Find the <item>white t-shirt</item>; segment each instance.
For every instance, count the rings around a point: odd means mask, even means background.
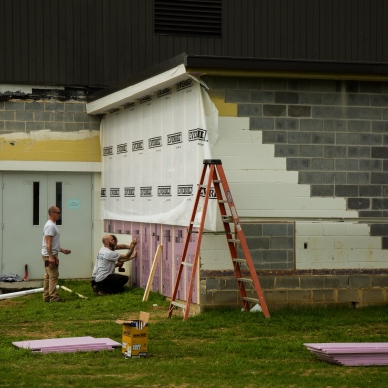
[[[42,252],[41,250],[42,256],[49,256],[49,254],[47,250],[45,237],[46,235],[54,237],[52,239],[52,253],[53,255],[57,254],[60,250],[60,233],[56,225],[53,221],[49,220],[48,220],[45,225],[43,231]]]
[[[106,247],[102,247],[99,251],[97,257],[95,265],[93,270],[92,277],[97,283],[105,279],[109,275],[113,273],[115,269],[115,265],[118,260],[120,256],[120,253],[113,251]]]

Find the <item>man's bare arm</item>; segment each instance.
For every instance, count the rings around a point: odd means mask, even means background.
[[[129,248],[126,254],[121,254],[118,261],[121,262],[125,262],[133,259],[137,257],[135,248],[137,243],[137,239],[134,239],[129,246]]]

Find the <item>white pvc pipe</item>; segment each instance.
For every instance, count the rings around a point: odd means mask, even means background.
[[[16,292],[11,293],[3,294],[0,295],[0,300],[3,299],[8,299],[16,297],[23,296],[36,293],[43,292],[44,288],[36,288],[38,289],[34,289]],[[60,286],[56,286],[57,290],[59,287]]]

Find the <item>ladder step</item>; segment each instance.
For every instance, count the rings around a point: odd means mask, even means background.
[[[243,297],[242,299],[247,301],[254,302],[260,304],[260,301],[258,299],[247,297]]]
[[[183,262],[181,264],[188,267],[192,267],[193,265],[193,263]]]
[[[171,301],[171,304],[177,307],[184,309],[186,308],[186,305],[184,304],[173,301]]]
[[[221,183],[221,180],[213,180],[214,183]]]
[[[231,259],[235,262],[244,263],[246,263],[246,259],[235,258]]]
[[[237,278],[237,280],[242,282],[249,283],[253,283],[253,280],[250,278]]]
[[[229,239],[226,241],[236,243],[240,243],[240,240],[238,239]]]
[[[227,203],[227,200],[218,200],[219,203]]]

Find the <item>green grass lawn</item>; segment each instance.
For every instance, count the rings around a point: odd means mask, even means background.
[[[388,366],[378,367],[344,367],[326,363],[305,348],[302,343],[313,342],[388,342],[388,306],[370,307],[359,309],[343,308],[306,308],[295,310],[284,310],[271,312],[271,319],[265,319],[261,313],[249,313],[227,308],[195,316],[184,322],[178,310],[171,319],[167,319],[168,302],[159,294],[151,293],[148,302],[142,302],[143,289],[131,289],[120,295],[94,297],[87,281],[68,281],[60,283],[90,299],[86,300],[61,290],[61,296],[67,298],[67,303],[42,303],[42,293],[0,301],[0,387],[246,387],[388,387]],[[37,354],[13,346],[11,342],[37,339],[88,336],[107,338],[121,342],[121,327],[114,320],[136,316],[142,311],[150,312],[148,355],[147,359],[123,359],[120,348],[113,351]]]

